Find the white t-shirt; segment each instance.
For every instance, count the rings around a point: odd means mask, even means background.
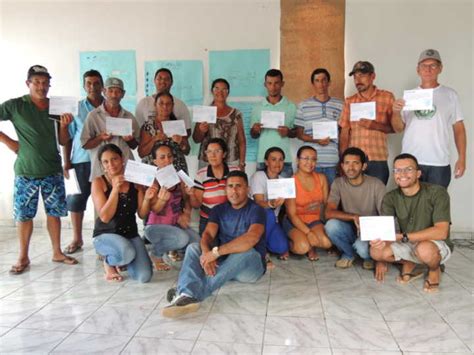
[[[402,142],[402,152],[414,155],[422,165],[441,166],[446,166],[450,164],[450,138],[452,134],[454,124],[464,119],[456,91],[440,84],[433,92],[433,102],[434,110],[414,111],[402,111],[402,118],[406,125]]]
[[[255,194],[263,194],[264,196],[264,200],[268,202],[267,186],[267,182],[268,178],[265,172],[266,171],[256,171],[250,180],[250,194],[252,199],[253,199]],[[273,211],[277,217],[281,207],[281,206],[280,206]]]
[[[140,100],[136,107],[136,112],[135,116],[140,128],[142,127],[145,122],[149,119],[154,119],[156,115],[155,100],[155,95],[151,96],[148,96]],[[177,119],[184,120],[186,129],[191,129],[191,120],[189,111],[185,103],[179,99],[173,95],[174,107],[173,112]]]

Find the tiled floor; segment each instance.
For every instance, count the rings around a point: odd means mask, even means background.
[[[113,354],[172,353],[213,354],[225,353],[262,354],[290,353],[301,354],[468,354],[473,352],[473,327],[474,253],[471,247],[458,247],[447,265],[439,295],[423,294],[422,279],[404,287],[395,282],[397,271],[392,266],[385,284],[377,284],[370,273],[357,266],[348,270],[334,269],[335,258],[322,253],[320,262],[311,263],[304,259],[292,259],[288,262],[275,262],[277,267],[254,285],[230,283],[205,302],[197,313],[178,320],[162,319],[159,311],[166,303],[165,292],[177,280],[178,270],[156,273],[151,283],[142,285],[129,280],[119,284],[104,282],[102,269],[88,238],[84,252],[76,254],[81,263],[75,267],[50,263],[49,242],[45,229],[35,230],[31,248],[32,266],[30,272],[17,276],[9,275],[8,270],[16,257],[17,243],[14,228],[2,227],[0,231],[0,353],[100,353]],[[65,229],[63,240],[69,241],[70,231]]]

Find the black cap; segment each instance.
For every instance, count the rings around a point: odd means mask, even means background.
[[[355,63],[352,70],[349,74],[349,76],[351,76],[355,74],[356,72],[360,72],[365,74],[368,73],[374,73],[375,71],[374,67],[370,62],[366,61],[357,61],[359,62]]]
[[[50,79],[51,77],[48,71],[44,66],[38,65],[33,65],[33,66],[29,68],[27,76],[28,81],[33,75],[40,75],[48,77]]]

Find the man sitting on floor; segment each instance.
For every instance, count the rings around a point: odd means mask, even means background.
[[[383,201],[382,210],[384,215],[392,216],[396,218],[401,233],[396,234],[396,242],[371,241],[371,256],[377,261],[376,270],[376,279],[382,282],[387,268],[387,262],[402,262],[402,271],[398,281],[402,283],[407,283],[422,276],[421,272],[413,272],[417,264],[425,264],[428,268],[428,274],[423,287],[425,292],[437,292],[440,280],[440,265],[445,263],[451,255],[453,247],[449,237],[450,213],[450,199],[446,190],[443,186],[420,182],[421,173],[417,160],[413,155],[404,153],[397,156],[394,160],[393,174],[398,188],[387,193]]]
[[[248,198],[249,190],[247,175],[241,171],[231,171],[227,177],[226,188],[226,193],[228,201],[216,206],[211,210],[208,223],[202,235],[200,244],[192,243],[187,247],[177,286],[168,291],[167,298],[171,305],[162,309],[162,316],[172,318],[198,310],[201,301],[210,296],[213,291],[223,286],[226,281],[233,280],[244,282],[255,282],[265,273],[265,245],[264,230],[266,213],[264,209]]]

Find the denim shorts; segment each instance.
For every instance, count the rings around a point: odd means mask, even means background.
[[[292,229],[296,228],[291,222],[287,216],[285,216],[282,222],[282,225],[283,229],[288,236],[289,234],[289,233]],[[311,229],[313,227],[319,224],[321,224],[323,223],[319,220],[309,223],[305,223],[307,227]]]
[[[16,221],[21,222],[29,221],[34,218],[37,212],[39,195],[40,189],[46,215],[54,217],[63,217],[67,215],[64,181],[63,175],[60,173],[42,178],[33,178],[22,176],[16,176],[14,182],[14,217]]]
[[[67,207],[68,211],[75,212],[82,212],[86,210],[87,202],[89,196],[91,192],[91,182],[90,184],[89,179],[91,168],[91,162],[83,162],[85,163],[72,164],[72,166],[75,170],[79,186],[81,190],[81,194],[68,195],[66,199],[67,203]]]

